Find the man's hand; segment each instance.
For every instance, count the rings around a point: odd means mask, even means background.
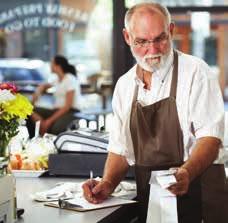
[[[217,157],[219,152],[219,148],[221,144],[221,140],[215,137],[211,137],[207,136],[209,137],[204,137],[197,139],[195,146],[188,160],[180,167],[175,175],[177,182],[177,183],[173,185],[168,188],[170,191],[176,195],[181,195],[185,194],[188,190],[189,185],[191,181],[195,179],[196,177],[201,175],[213,162]]]
[[[85,199],[90,202],[93,203],[101,203],[111,195],[115,188],[120,182],[124,177],[129,167],[125,157],[121,155],[115,154],[111,152],[109,152],[106,160],[104,174],[102,179],[100,182],[95,180],[87,180],[82,186],[84,194]]]
[[[188,192],[189,185],[190,183],[190,179],[188,171],[184,168],[180,167],[175,174],[175,176],[177,181],[178,182],[172,185],[168,188],[169,191],[176,195],[183,195]]]
[[[107,181],[99,181],[101,182],[94,180],[87,180],[82,186],[85,199],[91,203],[97,204],[102,202],[110,196],[114,189],[111,183]]]

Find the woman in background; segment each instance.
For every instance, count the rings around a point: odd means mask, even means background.
[[[80,84],[76,74],[76,70],[74,66],[68,63],[68,60],[64,57],[60,55],[56,55],[53,59],[51,63],[51,68],[52,72],[56,73],[58,77],[58,81],[56,85],[55,84],[56,90],[54,96],[55,101],[54,104],[53,109],[42,108],[40,107],[35,107],[34,112],[31,116],[27,123],[28,130],[31,138],[34,136],[35,125],[34,123],[39,120],[41,121],[40,128],[40,134],[42,135],[47,132],[51,133],[56,135],[64,131],[74,118],[73,113],[79,109],[80,99],[81,95],[80,88]],[[35,103],[39,97],[43,93],[53,85],[50,84],[41,84],[37,89],[32,98],[32,102]]]

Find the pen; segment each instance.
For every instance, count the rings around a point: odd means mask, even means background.
[[[93,189],[95,185],[93,181],[93,172],[94,171],[90,170],[90,180],[91,182],[90,189],[92,193],[92,189]]]
[[[93,180],[93,172],[94,171],[90,170],[90,180]]]

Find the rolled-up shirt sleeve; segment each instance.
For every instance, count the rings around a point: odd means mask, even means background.
[[[112,121],[112,125],[110,131],[109,142],[108,149],[109,151],[120,155],[124,155],[124,148],[125,146],[123,141],[124,135],[120,134],[122,133],[122,128],[123,124],[122,115],[123,115],[121,110],[122,106],[121,105],[120,94],[118,86],[118,81],[117,84],[113,94],[112,104],[113,114]]]
[[[108,151],[111,152],[121,155],[123,155],[125,154],[124,149],[125,146],[123,142],[122,141],[124,136],[121,137],[121,130],[122,122],[118,114],[114,111],[114,107],[113,110],[113,116],[112,125],[110,131],[109,140]]]
[[[193,83],[191,95],[189,101],[190,99],[189,113],[190,121],[193,127],[196,138],[207,137],[205,136],[210,136],[218,138],[223,142],[224,128],[224,105],[220,88],[217,75],[211,72],[210,68],[204,63],[202,67],[198,68],[197,75],[195,75],[196,80]]]
[[[129,107],[128,111],[122,109],[125,107],[120,103],[122,103],[121,98],[121,94],[124,92],[121,92],[122,88],[119,88],[118,83],[118,81],[114,92],[112,101],[113,115],[112,125],[110,129],[108,151],[119,155],[125,156],[130,166],[134,164],[134,158],[132,140],[131,140],[129,124],[130,118],[130,106],[126,106]],[[130,97],[128,101],[131,101]]]

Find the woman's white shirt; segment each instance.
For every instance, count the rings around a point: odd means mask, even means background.
[[[68,73],[66,74],[65,74],[63,79],[62,80],[57,82],[55,86],[56,86],[56,90],[54,94],[55,101],[54,104],[54,108],[60,108],[64,106],[65,104],[66,96],[67,92],[72,91],[73,89],[74,93],[73,108],[81,109],[80,108],[80,103],[81,105],[80,99],[81,101],[81,95],[80,84],[78,79],[75,75]]]

